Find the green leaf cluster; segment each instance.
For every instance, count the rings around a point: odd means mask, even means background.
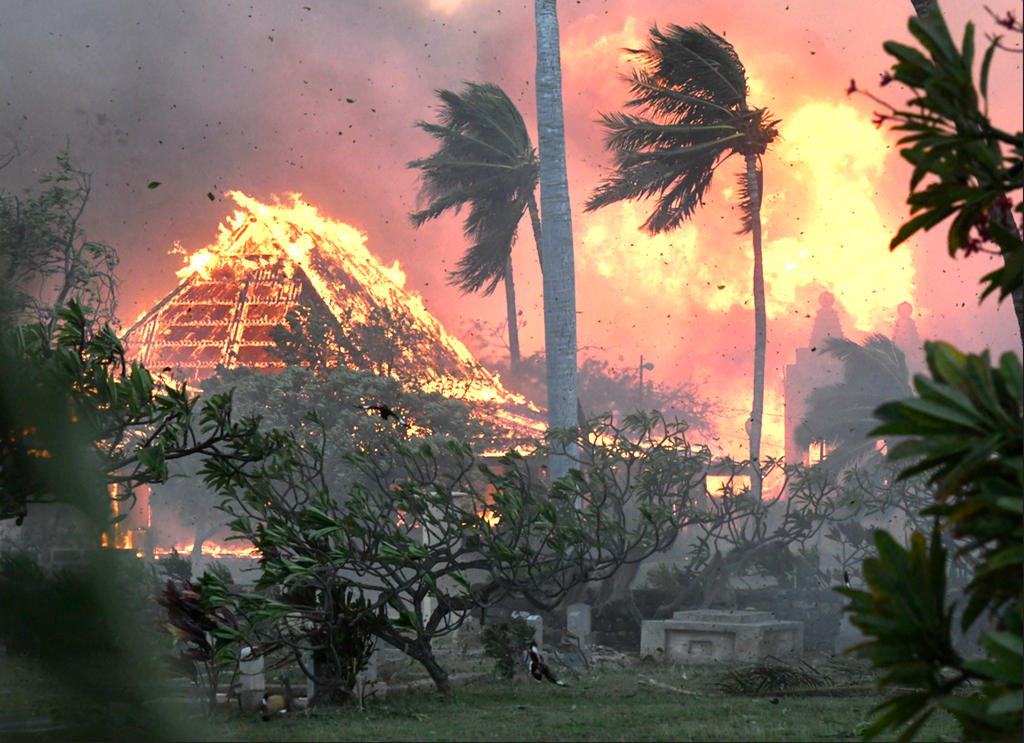
[[[534,630],[521,618],[515,618],[510,621],[487,625],[483,631],[484,654],[495,661],[495,673],[500,678],[510,680],[514,677],[516,666],[520,664],[534,637]]]
[[[234,598],[222,579],[214,574],[206,573],[195,583],[188,581],[178,583],[170,578],[155,600],[165,613],[160,628],[172,637],[174,650],[167,658],[173,668],[200,684],[204,691],[203,708],[208,717],[215,712],[217,691],[222,674],[235,663],[243,636],[237,619],[231,607],[235,604]]]
[[[995,51],[999,48],[999,37],[994,38],[983,55],[977,88],[973,76],[975,48],[973,23],[967,23],[961,45],[957,46],[937,7],[926,19],[910,18],[909,29],[925,50],[892,41],[884,43],[885,50],[896,59],[892,78],[912,89],[914,95],[905,107],[879,118],[896,120],[895,129],[905,133],[899,141],[902,156],[914,166],[908,201],[912,218],[902,225],[889,246],[893,249],[920,231],[930,229],[952,216],[948,234],[949,255],[975,252],[988,242],[996,244],[1005,264],[983,277],[983,297],[997,290],[1001,299],[1022,286],[1024,267],[1021,234],[1006,196],[1024,186],[1024,139],[1020,130],[1010,134],[995,127],[988,116],[988,80]],[[1021,215],[1021,203],[1013,209]]]

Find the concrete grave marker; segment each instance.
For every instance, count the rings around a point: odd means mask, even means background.
[[[589,645],[592,641],[592,619],[591,608],[588,604],[578,603],[567,606],[566,625],[567,633],[573,635],[584,645]]]
[[[532,615],[527,612],[521,611],[516,611],[512,612],[512,619],[522,619],[534,630],[534,641],[538,647],[543,647],[544,630],[543,629],[543,618],[539,615]]]
[[[240,699],[240,704],[243,711],[253,711],[257,709],[266,689],[263,656],[256,656],[251,648],[247,646],[242,648],[240,656],[239,673],[241,686]]]

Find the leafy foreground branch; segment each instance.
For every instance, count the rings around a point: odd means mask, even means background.
[[[196,455],[230,458],[232,467],[265,454],[248,442],[258,427],[258,418],[233,418],[231,394],[218,395],[202,400],[188,391],[186,385],[160,384],[144,366],[127,360],[125,348],[109,325],[93,332],[87,311],[75,301],[57,311],[58,324],[44,323],[4,329],[0,336],[0,363],[5,379],[0,391],[0,519],[24,520],[30,503],[70,502],[101,527],[111,522],[111,491],[120,499],[131,498],[135,486],[167,481],[169,461]]]
[[[874,413],[883,423],[870,435],[907,437],[890,449],[889,461],[904,463],[901,480],[922,474],[937,490],[934,503],[921,513],[934,518],[930,538],[916,531],[905,548],[884,531],[874,535],[879,555],[863,562],[868,591],[838,589],[851,599],[851,620],[870,639],[851,650],[868,658],[884,673],[882,684],[913,686],[912,692],[898,693],[875,709],[879,716],[864,733],[868,739],[887,729],[901,729],[901,740],[913,736],[936,709],[945,708],[959,720],[964,740],[1021,740],[1024,713],[1022,616],[1024,483],[1023,380],[1020,357],[1007,352],[994,367],[987,352],[967,355],[942,342],[924,344],[930,375],[915,376],[917,397],[880,406]],[[878,114],[878,124],[892,118],[906,135],[900,142],[902,156],[915,166],[908,203],[914,216],[894,237],[891,247],[955,214],[947,234],[950,254],[974,252],[990,241],[997,245],[1005,266],[985,276],[983,297],[999,289],[1000,299],[1012,294],[1022,332],[1022,246],[1019,228],[1010,210],[1010,194],[1022,186],[1023,136],[997,130],[987,116],[988,72],[1000,38],[993,38],[981,64],[980,95],[973,82],[973,24],[968,24],[958,49],[936,6],[925,20],[910,19],[910,30],[928,53],[889,41],[884,47],[897,61],[892,78],[913,88],[915,110]],[[984,657],[964,659],[950,642],[955,607],[947,600],[947,553],[952,540],[958,541],[954,562],[975,562],[975,574],[966,587],[961,628],[980,626]],[[1010,14],[1002,26],[1021,32]]]
[[[897,108],[852,83],[848,92],[865,94],[888,110],[875,116],[876,125],[890,121],[903,136],[898,142],[901,156],[913,166],[908,203],[912,215],[892,239],[891,250],[921,231],[927,231],[952,217],[947,240],[950,257],[988,251],[993,247],[1003,258],[1003,266],[983,276],[983,298],[998,290],[1000,300],[1012,295],[1020,329],[1024,332],[1022,285],[1024,280],[1024,245],[1018,223],[1024,204],[1013,206],[1010,195],[1024,186],[1024,136],[1019,129],[1007,132],[994,124],[988,115],[989,75],[996,50],[1001,48],[1001,36],[992,37],[981,63],[978,87],[973,80],[974,47],[974,23],[968,23],[959,49],[937,7],[925,20],[911,18],[908,27],[925,51],[890,40],[883,47],[896,61],[892,73],[883,76],[882,85],[899,82],[914,93],[906,108]],[[1009,25],[1010,29],[1019,33],[1021,27]]]

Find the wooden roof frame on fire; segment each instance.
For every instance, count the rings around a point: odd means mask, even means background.
[[[422,340],[418,348],[402,348],[404,354],[415,354],[421,368],[426,358],[427,383],[418,388],[461,398],[479,410],[488,409],[495,424],[508,428],[512,439],[541,438],[545,429],[545,416],[535,405],[503,387],[499,378],[482,367],[467,348],[425,308],[421,297],[404,289],[405,277],[397,263],[389,269],[365,247],[365,235],[351,226],[325,218],[295,193],[290,204],[267,205],[233,190],[227,194],[242,207],[222,228],[216,243],[192,255],[190,265],[178,272],[181,283],[125,332],[122,339],[130,356],[151,369],[171,368],[175,377],[198,385],[221,365],[227,368],[249,367],[271,372],[286,366],[270,353],[272,328],[284,322],[289,312],[301,305],[324,308],[340,323],[365,320],[374,308],[402,309],[410,314]]]

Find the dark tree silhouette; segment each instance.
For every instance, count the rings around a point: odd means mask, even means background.
[[[39,182],[46,190],[22,198],[0,190],[0,317],[13,323],[57,322],[60,309],[73,299],[86,309],[91,322],[98,325],[105,321],[115,322],[118,282],[113,273],[119,261],[114,247],[88,239],[81,221],[91,196],[91,175],[78,167],[67,150],[57,155],[57,171],[43,175]],[[16,155],[12,152],[0,166],[7,164]]]

